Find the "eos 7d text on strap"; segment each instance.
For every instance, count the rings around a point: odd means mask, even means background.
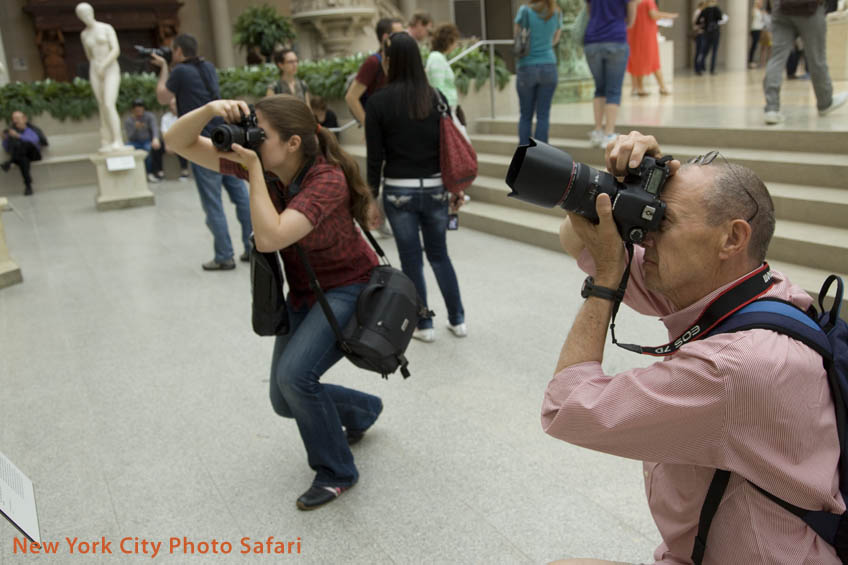
[[[710,330],[736,311],[760,297],[774,285],[768,263],[763,263],[763,265],[726,290],[709,303],[693,325],[683,332],[674,340],[664,345],[652,347],[620,343],[615,339],[614,326],[615,314],[618,308],[618,302],[614,306],[611,326],[612,342],[620,347],[636,353],[655,356],[671,356],[684,345],[707,335]],[[622,278],[621,288],[626,285],[626,278]],[[629,277],[629,262],[628,267],[624,277]]]

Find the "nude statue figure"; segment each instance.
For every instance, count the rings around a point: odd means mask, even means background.
[[[86,55],[90,63],[90,83],[98,103],[100,119],[101,153],[124,148],[119,116],[116,109],[116,104],[120,83],[120,69],[117,59],[120,53],[120,48],[115,30],[111,25],[95,20],[93,7],[89,4],[84,2],[77,5],[75,10],[77,17],[87,26],[81,33],[81,38]]]

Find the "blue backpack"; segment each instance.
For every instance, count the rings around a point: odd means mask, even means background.
[[[771,330],[787,335],[804,343],[822,356],[834,402],[840,450],[839,471],[840,490],[844,500],[848,502],[848,448],[846,444],[846,414],[848,410],[848,324],[839,317],[843,294],[843,280],[835,275],[831,275],[825,280],[818,298],[821,315],[812,306],[807,313],[788,302],[769,298],[757,300],[738,310],[710,333],[726,333],[758,328]],[[848,511],[840,515],[822,510],[808,510],[793,505],[754,485],[765,496],[802,519],[823,538],[834,547],[842,562],[848,564]],[[692,560],[697,565],[702,563],[709,529],[729,480],[730,471],[717,469],[709,488],[701,511],[698,530],[693,550]],[[824,300],[833,282],[837,284],[836,297],[829,311],[824,308]]]

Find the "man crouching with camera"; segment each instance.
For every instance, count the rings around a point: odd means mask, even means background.
[[[598,225],[570,211],[559,232],[563,247],[593,279],[584,283],[584,301],[562,349],[554,376],[546,391],[542,409],[542,425],[547,434],[583,447],[643,461],[649,507],[663,541],[653,554],[655,563],[754,564],[840,563],[834,549],[797,517],[768,498],[763,490],[801,508],[842,513],[846,509],[838,488],[839,449],[833,403],[821,356],[798,341],[764,328],[711,334],[721,307],[727,312],[756,298],[771,297],[786,300],[806,311],[813,301],[808,294],[763,262],[775,225],[773,204],[764,183],[750,169],[728,163],[716,151],[687,164],[669,162],[670,177],[660,195],[666,206],[663,223],[634,248],[624,303],[644,315],[658,316],[668,329],[669,345],[630,349],[665,358],[650,366],[607,376],[602,367],[606,337],[619,287],[628,264],[628,255],[614,220],[608,194],[596,198]],[[637,167],[645,155],[662,156],[655,138],[634,132],[607,146],[605,163],[612,174],[624,177],[628,167]],[[711,524],[699,532],[699,519],[716,469],[730,470],[729,480]],[[597,564],[613,562],[591,559],[572,559],[563,563]]]

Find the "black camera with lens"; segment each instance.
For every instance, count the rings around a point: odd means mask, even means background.
[[[612,203],[613,217],[623,240],[640,244],[647,232],[658,231],[665,212],[666,204],[659,198],[669,174],[668,162],[674,158],[667,156],[657,159],[646,155],[637,168],[629,168],[623,182],[619,182],[610,174],[576,161],[567,153],[549,145],[531,138],[529,144],[520,146],[516,150],[507,173],[506,182],[512,191],[509,196],[533,204],[550,208],[558,205],[568,211],[576,213],[597,223],[596,198],[601,193],[608,193]]]
[[[170,64],[172,60],[172,51],[169,47],[151,48],[145,47],[141,45],[135,45],[134,47],[139,54],[144,56],[148,56],[154,54],[161,56],[166,62],[166,63]]]
[[[256,150],[265,139],[265,133],[263,129],[258,126],[255,110],[253,105],[249,105],[250,114],[246,116],[242,113],[242,119],[236,124],[224,124],[217,126],[212,130],[211,139],[214,146],[221,151],[230,151],[232,144],[236,143],[248,149]]]

